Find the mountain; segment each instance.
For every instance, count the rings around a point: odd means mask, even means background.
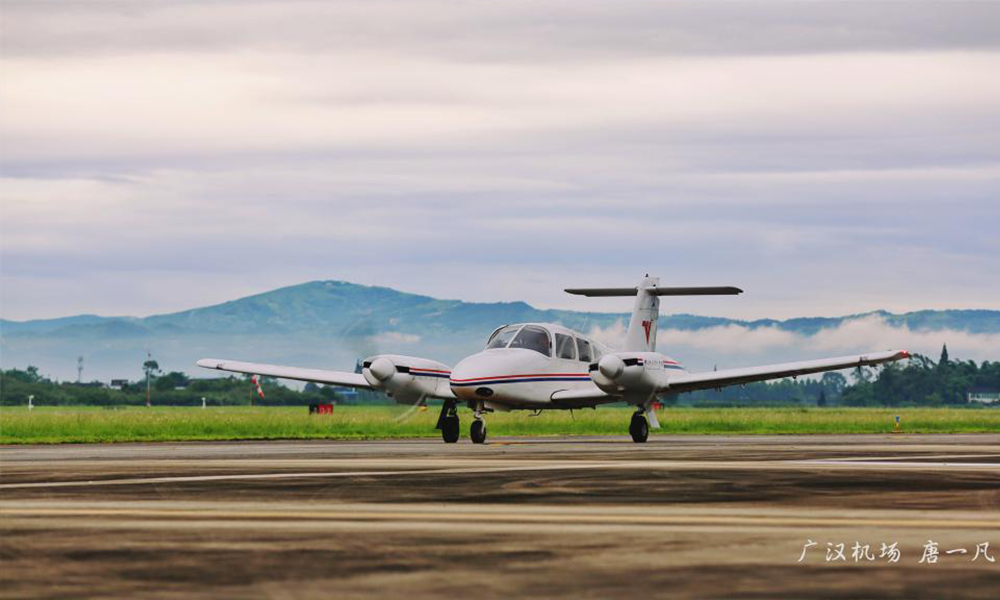
[[[220,356],[330,368],[352,368],[357,357],[380,351],[422,354],[451,363],[480,348],[489,332],[502,324],[527,321],[558,322],[582,332],[610,330],[627,321],[628,314],[537,309],[523,302],[473,303],[442,299],[338,281],[314,281],[197,309],[140,318],[87,315],[20,322],[0,319],[0,366],[7,368],[35,364],[43,372],[62,379],[76,378],[76,356],[85,356],[85,378],[137,377],[148,348],[164,369],[197,372],[192,363],[201,356]],[[1000,310],[943,310],[894,314],[882,311],[831,318],[805,318],[748,321],[686,314],[665,315],[660,318],[660,331],[693,332],[733,327],[738,331],[786,332],[800,336],[815,336],[853,322],[875,322],[892,329],[917,333],[946,332],[950,335],[977,336],[1000,335]],[[754,355],[754,348],[744,348],[745,354]]]

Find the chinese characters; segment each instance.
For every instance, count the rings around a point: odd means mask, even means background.
[[[823,556],[825,563],[870,563],[895,564],[901,562],[902,554],[898,542],[887,543],[883,541],[876,553],[872,545],[856,541],[850,546],[844,542],[830,542],[825,544],[825,552],[817,551],[816,556]],[[962,546],[945,548],[933,540],[929,540],[922,546],[922,553],[916,564],[936,565],[943,558],[963,558],[969,562],[996,563],[989,541],[978,543],[972,548]],[[797,563],[807,562],[812,549],[821,545],[812,539],[807,539],[803,546]]]

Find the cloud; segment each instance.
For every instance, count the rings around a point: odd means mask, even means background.
[[[907,50],[929,48],[996,48],[998,43],[995,33],[1000,10],[991,2],[926,2],[915,8],[911,3],[825,1],[791,4],[778,1],[729,3],[692,0],[665,3],[656,1],[567,3],[557,1],[509,2],[485,4],[438,1],[401,2],[370,0],[346,2],[297,1],[279,2],[233,1],[189,3],[157,2],[87,2],[47,1],[42,8],[29,1],[5,2],[4,52],[15,56],[108,55],[166,51],[181,47],[212,53],[262,47],[285,51],[349,53],[360,46],[376,45],[388,53],[406,52],[434,56],[463,56],[478,62],[518,62],[598,60],[606,56],[791,54],[867,50]]]
[[[544,306],[620,312],[620,302],[566,297],[566,285],[629,285],[647,269],[680,284],[739,284],[749,291],[740,301],[674,300],[670,310],[774,317],[951,307],[996,307],[1000,170],[1000,21],[997,3],[909,3],[777,2],[400,3],[367,2],[5,2],[0,60],[0,124],[3,201],[0,282],[4,318],[28,318],[82,312],[144,314],[202,305],[309,279],[342,279],[476,301],[525,300]]]
[[[421,336],[414,334],[409,334],[398,332],[384,332],[371,337],[371,341],[378,346],[389,346],[403,344],[418,344],[421,340]]]

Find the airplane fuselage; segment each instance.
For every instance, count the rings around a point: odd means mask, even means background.
[[[583,334],[557,324],[545,323],[525,323],[501,327],[494,331],[484,350],[465,358],[450,370],[444,364],[424,359],[415,362],[411,357],[404,372],[390,373],[394,377],[379,379],[381,383],[409,395],[414,401],[420,397],[448,395],[443,388],[448,387],[455,398],[471,407],[479,406],[493,410],[530,409],[569,409],[595,403],[553,402],[553,394],[568,390],[593,390],[600,387],[606,391],[617,391],[619,384],[607,380],[605,390],[597,364],[599,359],[613,350]],[[672,375],[686,372],[679,363],[661,354],[653,352],[623,353],[623,383],[640,384],[642,378],[650,379],[648,389],[653,389]],[[380,365],[372,363],[379,357],[364,361],[366,376],[374,382]],[[403,364],[392,355],[383,355],[395,364]],[[397,394],[393,396],[402,402],[408,399]]]

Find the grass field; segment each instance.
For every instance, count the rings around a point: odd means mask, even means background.
[[[163,407],[157,408],[134,407],[120,410],[43,407],[30,411],[21,407],[0,409],[0,444],[16,444],[254,439],[377,439],[439,436],[433,428],[438,413],[435,408],[413,413],[411,418],[398,422],[406,407],[337,407],[332,415],[309,415],[305,407],[236,407],[214,408]],[[1000,432],[1000,410],[929,408],[876,409],[858,408],[667,408],[658,413],[662,428],[653,434],[763,434],[884,433],[893,431],[894,416],[899,414],[904,433]],[[626,435],[630,409],[610,407],[596,410],[548,411],[535,418],[526,412],[494,413],[488,417],[490,435]],[[471,419],[471,412],[462,410],[463,436]]]

